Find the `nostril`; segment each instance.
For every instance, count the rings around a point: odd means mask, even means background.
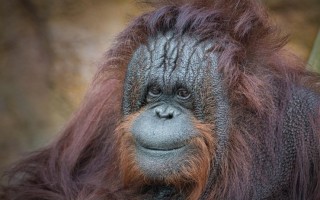
[[[161,111],[162,113],[161,109],[157,108],[155,110],[155,114],[159,117],[161,117]]]
[[[168,111],[168,116],[167,117],[168,119],[172,119],[174,115],[174,111],[170,111],[169,113]]]

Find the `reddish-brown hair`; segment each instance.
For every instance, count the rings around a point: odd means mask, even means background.
[[[124,79],[128,63],[133,53],[140,44],[146,43],[147,38],[161,32],[172,30],[177,34],[195,36],[205,40],[210,39],[216,42],[213,51],[217,54],[219,70],[223,76],[223,85],[226,89],[230,105],[230,141],[220,167],[221,172],[216,181],[208,180],[207,187],[212,188],[204,194],[212,199],[249,199],[254,191],[249,190],[253,184],[250,180],[253,156],[261,151],[266,152],[274,164],[277,154],[276,147],[281,144],[282,124],[288,100],[291,96],[293,86],[301,86],[320,94],[320,85],[319,76],[306,71],[304,64],[283,49],[286,40],[269,21],[266,13],[255,0],[176,0],[174,1],[158,1],[153,4],[156,9],[137,18],[118,36],[113,46],[106,55],[105,62],[98,71],[82,105],[67,125],[59,139],[47,147],[34,153],[15,166],[10,173],[10,183],[4,190],[4,199],[45,199],[49,200],[70,199],[84,200],[142,198],[130,182],[124,185],[119,168],[127,166],[118,166],[118,151],[122,149],[116,141],[115,131],[118,124],[122,121],[121,106]],[[320,199],[320,166],[319,162],[320,142],[320,107],[318,103],[314,114],[310,113],[310,121],[312,122],[313,144],[312,154],[308,153],[307,146],[311,141],[302,137],[296,145],[297,153],[293,176],[290,180],[290,199]],[[262,171],[257,175],[259,180],[268,180],[268,176]],[[257,164],[258,169],[264,167]]]

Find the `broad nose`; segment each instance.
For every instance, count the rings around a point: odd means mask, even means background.
[[[154,110],[157,117],[167,119],[171,119],[179,115],[180,113],[180,111],[172,106],[168,105],[163,105],[156,107]]]

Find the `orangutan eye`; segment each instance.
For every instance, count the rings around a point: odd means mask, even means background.
[[[159,97],[162,93],[161,89],[159,88],[161,87],[154,85],[156,86],[151,86],[148,91],[148,95],[151,97]]]
[[[176,93],[176,94],[179,99],[184,99],[182,100],[188,99],[191,95],[189,91],[187,89],[183,88],[179,88]]]

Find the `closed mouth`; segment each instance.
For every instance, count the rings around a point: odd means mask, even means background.
[[[155,152],[169,152],[176,151],[182,149],[187,145],[185,144],[181,144],[180,146],[168,147],[157,147],[149,146],[138,144],[137,143],[138,148],[142,150],[142,151]]]

